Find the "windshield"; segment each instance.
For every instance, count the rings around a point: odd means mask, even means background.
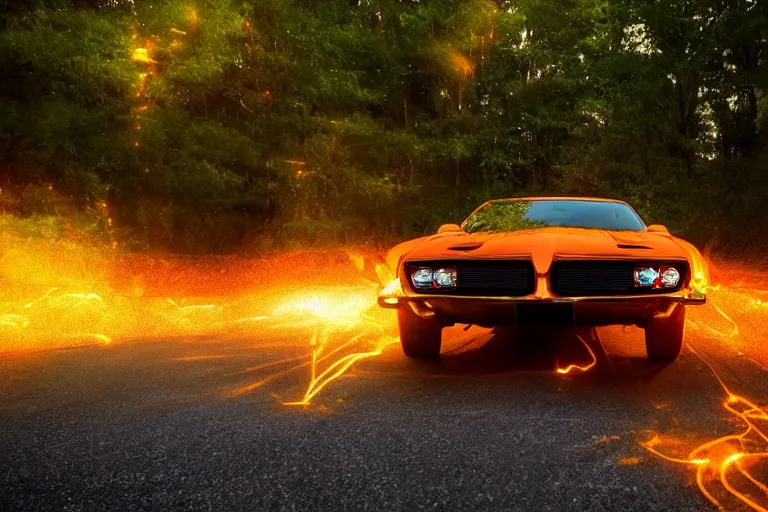
[[[514,201],[506,200],[492,202],[472,215],[462,226],[467,233],[482,232],[504,232],[547,227],[567,227],[622,231],[641,231],[646,227],[637,214],[630,207],[623,203],[580,200],[557,200]]]

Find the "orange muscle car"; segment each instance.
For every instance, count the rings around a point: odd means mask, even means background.
[[[388,252],[386,263],[392,280],[379,292],[378,302],[382,307],[397,308],[401,344],[406,355],[413,358],[438,358],[440,352],[442,328],[458,323],[487,327],[519,323],[567,323],[585,325],[636,325],[644,329],[648,358],[673,361],[679,354],[684,340],[685,305],[706,303],[707,269],[699,251],[689,243],[672,235],[661,225],[646,226],[637,213],[625,202],[594,198],[544,197],[494,200],[481,205],[460,225],[443,225],[436,234],[401,243]]]

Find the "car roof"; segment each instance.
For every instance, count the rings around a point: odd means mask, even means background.
[[[503,198],[489,200],[477,207],[470,216],[482,208],[483,208],[491,203],[509,201],[533,201],[556,200],[589,201],[596,202],[606,202],[623,204],[631,208],[631,206],[626,202],[614,199],[591,197],[565,196],[533,196],[531,197]]]
[[[554,200],[590,201],[597,202],[608,202],[624,204],[629,204],[623,201],[614,199],[593,197],[565,196],[534,196],[530,197],[504,198],[490,200],[483,204],[501,201],[531,201]]]

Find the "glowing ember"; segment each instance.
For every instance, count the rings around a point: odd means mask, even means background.
[[[151,64],[158,63],[150,57],[148,48],[138,48],[133,51],[132,58],[133,62],[138,62],[142,63]]]
[[[192,28],[196,28],[199,24],[199,20],[200,21],[198,12],[195,8],[191,7],[189,8],[188,9],[188,16],[187,18]]]
[[[470,62],[467,58],[457,53],[452,53],[450,57],[452,64],[457,72],[465,79],[472,75],[474,72],[475,68],[474,64]]]

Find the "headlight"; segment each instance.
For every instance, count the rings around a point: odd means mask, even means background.
[[[661,283],[663,287],[668,288],[673,288],[677,286],[680,280],[680,273],[676,268],[672,267],[668,267],[662,272],[661,277]]]
[[[415,288],[419,289],[432,288],[433,284],[434,274],[432,268],[419,268],[412,271],[411,276],[411,280]]]
[[[455,268],[441,268],[434,271],[434,281],[437,286],[441,288],[455,288],[457,280],[457,272]]]
[[[659,277],[659,272],[655,268],[649,267],[639,268],[635,269],[634,273],[634,277],[635,285],[639,287],[653,287]]]
[[[679,270],[674,267],[663,265],[651,267],[636,267],[634,273],[634,282],[636,287],[650,288],[655,289],[669,289],[677,287],[681,280],[681,275]]]
[[[457,284],[457,269],[452,267],[433,268],[431,267],[418,267],[411,269],[410,274],[412,283],[415,288],[420,290],[433,289],[449,289],[456,288]]]

